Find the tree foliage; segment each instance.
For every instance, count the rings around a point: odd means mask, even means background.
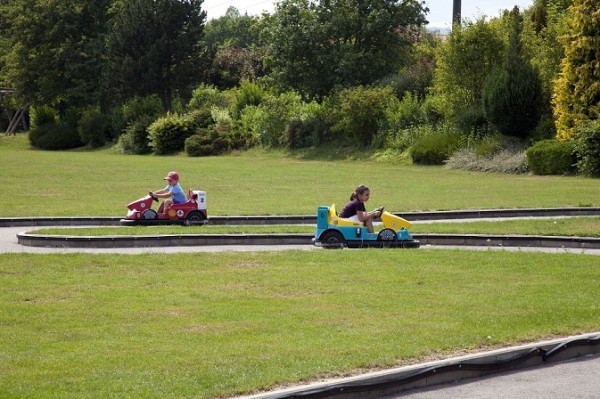
[[[568,8],[569,34],[564,36],[565,54],[561,64],[561,72],[555,88],[554,109],[557,121],[557,135],[559,139],[568,139],[572,137],[577,126],[588,120],[595,120],[599,118],[600,112],[600,0],[573,0],[572,6]]]
[[[3,57],[4,69],[3,74],[7,84],[17,89],[22,97],[33,104],[58,106],[62,114],[70,106],[94,105],[98,101],[100,90],[99,77],[101,73],[104,45],[104,36],[107,20],[107,10],[111,2],[107,0],[88,1],[84,0],[72,0],[67,2],[62,0],[14,0],[0,2],[1,31],[3,44],[8,51]]]
[[[559,38],[567,33],[566,10],[570,0],[537,0],[532,8],[524,13],[525,16],[522,35],[523,46],[531,58],[531,63],[539,70],[544,96],[545,110],[543,114],[552,115],[551,100],[554,82],[558,77],[560,69],[560,62],[564,55],[564,49]]]
[[[318,1],[300,0],[285,0],[279,3],[265,33],[265,41],[270,44],[270,55],[268,59],[275,80],[284,88],[291,88],[310,98],[319,98],[329,94],[333,88],[355,86],[372,83],[385,76],[395,72],[404,64],[419,27],[426,22],[424,14],[429,10],[416,0],[399,1],[395,0],[322,0]]]
[[[172,98],[176,93],[187,94],[199,83],[198,72],[202,65],[203,55],[200,45],[207,13],[201,9],[202,0],[118,0],[113,3],[111,23],[107,44],[108,61],[106,79],[109,86],[122,101],[135,96],[146,96],[155,93],[162,99],[164,111],[172,110]]]
[[[205,35],[203,42],[207,53],[212,60],[210,67],[204,73],[204,82],[214,85],[219,88],[224,89],[235,87],[243,80],[253,80],[266,74],[262,61],[267,50],[267,46],[263,45],[260,40],[259,34],[261,18],[255,16],[241,15],[236,7],[229,7],[225,15],[219,18],[211,20],[206,24]]]
[[[505,46],[498,32],[483,18],[474,23],[468,22],[460,26],[456,25],[445,44],[439,47],[436,69],[434,75],[433,93],[436,97],[437,109],[449,120],[456,121],[464,110],[474,108],[481,109],[482,99],[482,92],[487,76],[493,68],[502,64]]]
[[[510,34],[509,44],[505,63],[502,67],[498,67],[488,76],[483,92],[483,105],[487,119],[501,134],[524,138],[528,137],[535,128],[540,119],[543,102],[541,83],[538,72],[532,65],[521,44],[520,36],[522,29],[522,17],[517,7],[512,10],[513,28]]]

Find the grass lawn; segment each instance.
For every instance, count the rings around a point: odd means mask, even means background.
[[[600,217],[577,217],[571,218],[516,220],[433,223],[413,224],[409,231],[414,234],[431,233],[479,234],[490,234],[505,235],[510,234],[527,235],[600,237]],[[315,229],[313,225],[250,225],[230,226],[220,225],[214,226],[206,225],[204,226],[154,226],[79,228],[51,228],[35,229],[30,232],[38,234],[84,236],[125,235],[198,234],[257,234],[280,233],[314,233]]]
[[[79,398],[131,397],[140,398],[209,398],[230,396],[318,378],[415,362],[426,358],[598,330],[600,323],[600,275],[598,258],[590,255],[441,250],[375,250],[119,255],[52,254],[0,254],[0,397]],[[310,151],[294,153],[252,151],[220,157],[197,158],[120,155],[111,150],[48,152],[29,149],[25,134],[14,137],[0,136],[2,202],[0,217],[39,216],[124,216],[127,203],[164,184],[162,177],[173,168],[181,173],[183,187],[207,190],[210,215],[314,214],[318,205],[344,204],[357,183],[367,183],[373,192],[369,208],[384,205],[391,211],[577,206],[600,206],[600,178],[518,176],[445,170],[441,168],[375,162],[370,158],[314,157]],[[598,230],[598,218],[568,219],[482,223],[414,224],[411,232],[501,232],[531,234],[591,235]],[[114,229],[135,234],[223,232],[224,226],[164,227]],[[238,233],[277,228],[289,230],[289,226],[233,227]],[[314,226],[293,226],[304,231],[312,233]]]
[[[3,166],[0,182],[4,204],[11,199],[10,206],[0,207],[0,217],[37,216],[125,216],[126,204],[164,185],[163,178],[169,170],[179,170],[184,188],[207,190],[209,215],[315,214],[318,205],[344,204],[358,183],[368,184],[372,192],[370,207],[384,206],[394,212],[436,210],[578,206],[600,206],[600,179],[573,177],[510,175],[447,170],[437,166],[415,166],[404,163],[379,163],[369,160],[316,160],[301,152],[291,155],[280,152],[267,153],[258,150],[218,157],[191,158],[186,156],[138,156],[117,154],[113,150],[49,152],[29,149],[26,135],[0,136],[0,156]]]
[[[456,251],[351,250],[347,251],[292,251],[288,252],[155,255],[48,255],[0,254],[0,397],[79,398],[127,397],[144,398],[212,398],[247,393],[314,378],[410,363],[421,359],[533,340],[597,330],[600,325],[600,277],[597,257],[587,255]]]

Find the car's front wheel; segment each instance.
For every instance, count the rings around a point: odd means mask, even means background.
[[[157,212],[152,209],[146,209],[142,214],[142,218],[146,220],[153,220],[157,218]]]

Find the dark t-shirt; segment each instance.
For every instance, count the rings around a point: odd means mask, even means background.
[[[346,218],[350,218],[356,215],[357,215],[357,211],[360,211],[365,212],[366,210],[364,204],[356,199],[351,201],[347,204],[345,206],[339,214],[339,217]]]

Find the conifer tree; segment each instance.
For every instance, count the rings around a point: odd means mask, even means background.
[[[500,133],[511,136],[526,138],[535,128],[541,117],[543,102],[542,86],[538,71],[533,66],[523,50],[520,36],[522,29],[522,17],[517,7],[512,11],[513,27],[510,36],[505,64],[490,74],[487,78],[483,93],[483,105],[488,121],[497,128]]]
[[[564,140],[572,138],[577,127],[583,122],[590,120],[597,120],[600,114],[600,0],[574,0],[572,6],[568,9],[570,33],[563,38],[565,49],[565,55],[562,61],[560,76],[556,83],[553,102],[557,128],[557,138]]]

